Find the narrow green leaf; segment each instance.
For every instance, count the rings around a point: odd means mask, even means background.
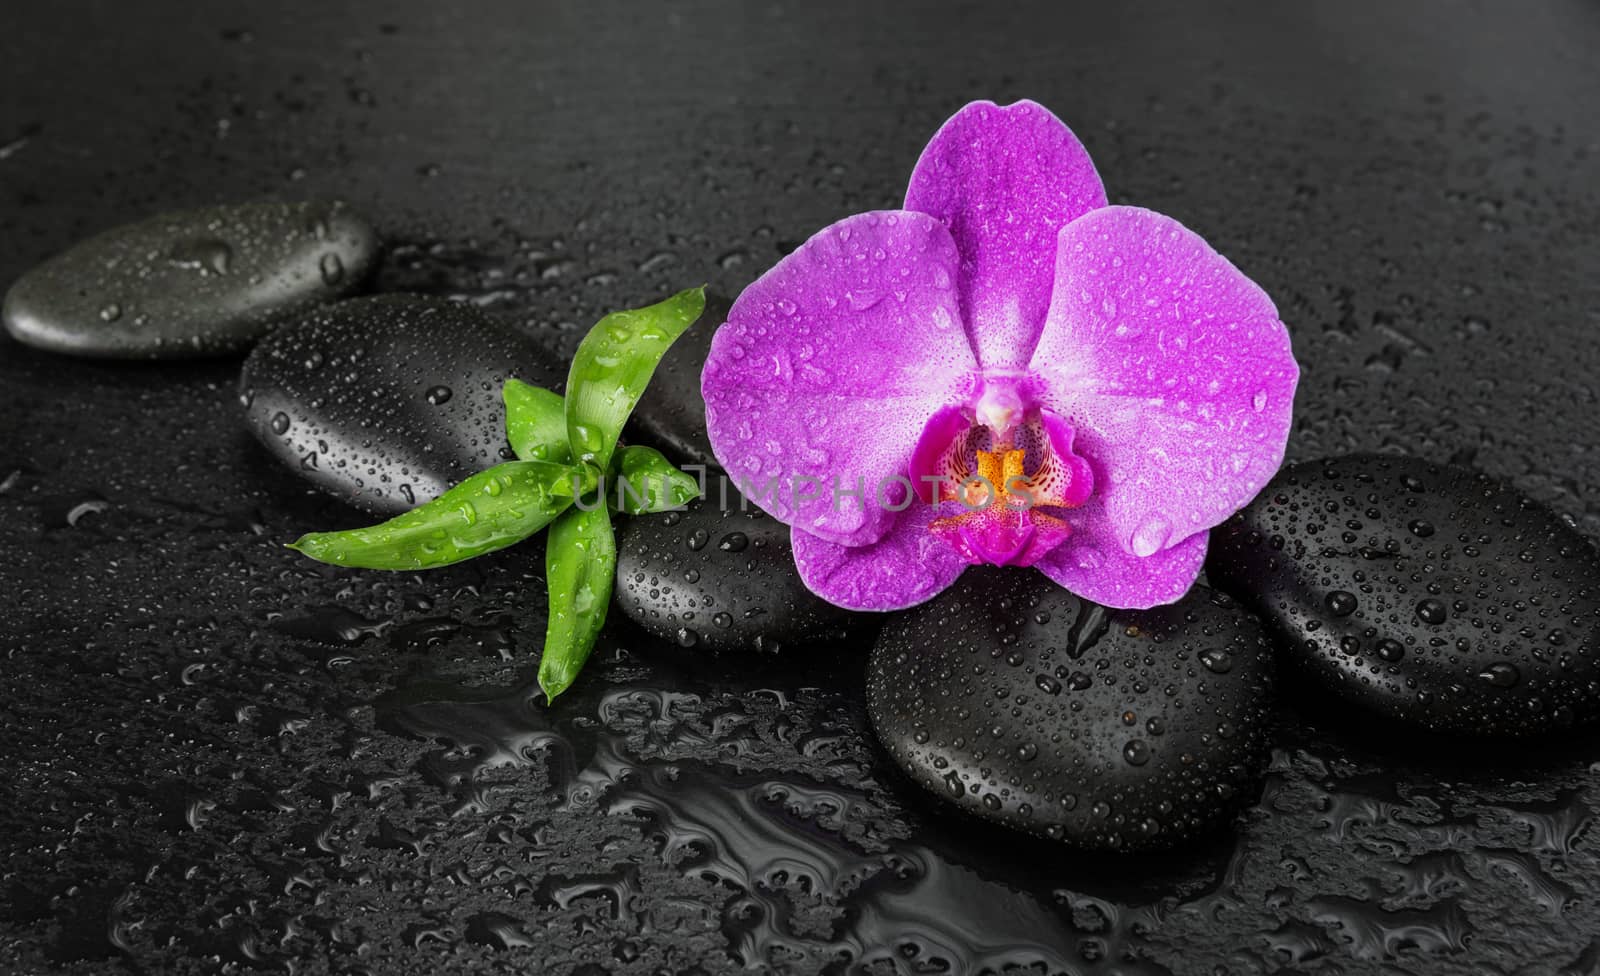
[[[505,424],[507,440],[519,459],[568,463],[571,459],[565,416],[565,403],[561,396],[551,391],[510,378],[502,386],[502,396],[506,409]]]
[[[587,659],[607,615],[614,581],[617,549],[607,507],[601,503],[592,509],[572,508],[554,523],[547,538],[546,572],[549,595],[549,619],[544,650],[539,669],[539,682],[548,700],[553,700],[572,684]]]
[[[659,361],[670,346],[703,312],[705,304],[704,288],[686,290],[654,306],[609,314],[593,327],[581,343],[572,363],[567,383],[566,416],[569,442],[576,458],[606,471],[624,424],[645,389]]]
[[[570,466],[540,461],[518,461],[502,464],[472,476],[435,499],[378,525],[360,529],[306,534],[289,547],[316,560],[342,566],[391,570],[423,570],[448,565],[514,544],[541,530],[572,504],[576,471]]]
[[[682,507],[700,495],[699,482],[695,477],[679,469],[659,452],[649,447],[630,445],[618,451],[612,466],[614,474],[605,484],[607,504],[615,511],[635,515],[666,511]]]

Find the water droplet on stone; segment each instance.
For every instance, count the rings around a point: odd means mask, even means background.
[[[1355,612],[1359,603],[1354,594],[1344,590],[1336,590],[1329,593],[1324,600],[1324,604],[1330,614],[1336,617],[1345,617]]]
[[[1405,654],[1404,646],[1397,641],[1386,638],[1378,642],[1375,648],[1378,657],[1388,663],[1394,663],[1403,659]]]
[[[1418,617],[1425,623],[1432,625],[1439,625],[1444,623],[1447,618],[1446,608],[1442,601],[1432,598],[1426,598],[1419,602],[1416,609]]]
[[[226,275],[230,270],[233,260],[233,250],[224,240],[208,237],[184,240],[174,243],[168,252],[168,261],[179,267],[207,274]]]
[[[1516,666],[1508,662],[1496,662],[1491,664],[1477,676],[1497,688],[1506,689],[1516,686],[1521,681],[1521,672]]]
[[[319,271],[325,284],[331,287],[339,284],[344,279],[345,269],[341,257],[335,252],[326,252],[319,260]]]

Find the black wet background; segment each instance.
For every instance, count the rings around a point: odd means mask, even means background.
[[[543,627],[537,546],[430,576],[363,575],[308,564],[277,547],[303,530],[360,520],[269,460],[240,424],[233,362],[133,365],[66,360],[0,341],[0,852],[0,969],[23,972],[784,971],[962,972],[1006,964],[1091,973],[1585,973],[1600,967],[1600,744],[1592,734],[1496,753],[1387,729],[1290,687],[1273,771],[1235,830],[1183,855],[1117,861],[1026,842],[947,817],[898,778],[865,731],[860,647],[787,647],[780,657],[702,658],[614,625],[581,687],[550,714],[523,701]],[[545,4],[48,4],[14,8],[0,40],[0,280],[90,232],[167,208],[268,197],[343,196],[373,218],[390,243],[378,285],[464,297],[565,351],[600,312],[704,281],[732,294],[792,244],[843,213],[893,204],[927,135],[966,99],[1035,97],[1069,121],[1094,155],[1112,196],[1178,215],[1277,297],[1304,369],[1292,456],[1381,447],[1476,463],[1600,534],[1597,396],[1599,8],[1569,0],[1525,5],[1175,2],[1131,5]]]

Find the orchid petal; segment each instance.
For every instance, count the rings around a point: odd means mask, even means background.
[[[1104,188],[1086,150],[1064,123],[1037,102],[1023,101],[1002,107],[985,100],[969,104],[948,120],[925,148],[911,177],[904,207],[946,220],[962,258],[959,286],[966,324],[981,363],[985,368],[1019,368],[1025,365],[1043,326],[1054,280],[1057,238],[1061,228],[1088,211],[1107,205]]]
[[[1083,216],[1061,232],[1054,298],[1030,367],[1040,380],[1039,400],[1073,424],[1078,452],[1093,465],[1095,490],[1086,507],[1103,510],[1106,532],[1131,556],[1148,557],[1215,525],[1250,501],[1278,468],[1285,449],[1298,373],[1287,332],[1268,296],[1199,237],[1169,217],[1138,208],[1108,207]]]
[[[1144,609],[1177,601],[1191,588],[1202,569],[1210,533],[1201,531],[1147,557],[1135,556],[1122,547],[1104,512],[1093,506],[1067,513],[1072,532],[1068,539],[1035,563],[1033,567],[1078,596],[1109,607],[1124,609]]]
[[[941,222],[920,212],[884,211],[851,216],[824,229],[750,285],[732,306],[727,322],[715,335],[702,377],[709,436],[716,456],[749,499],[787,524],[841,545],[864,545],[882,539],[896,517],[875,496],[894,502],[906,495],[910,457],[928,419],[943,407],[959,401],[975,362],[961,323],[955,283],[958,261],[954,242]]]
[[[951,584],[969,564],[955,549],[929,531],[929,523],[942,513],[961,509],[955,502],[936,506],[915,501],[898,516],[886,536],[873,544],[856,547],[835,544],[796,527],[791,530],[793,553],[802,581],[814,593],[833,604],[854,610],[889,611],[912,606],[932,598]]]

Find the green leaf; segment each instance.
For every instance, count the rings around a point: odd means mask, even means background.
[[[570,466],[540,461],[516,461],[502,464],[472,476],[435,499],[380,524],[362,529],[306,534],[288,547],[319,561],[343,566],[391,570],[423,570],[448,565],[514,544],[543,529],[573,503],[574,482],[580,475]]]
[[[617,551],[607,506],[600,504],[589,510],[574,507],[553,524],[547,540],[546,571],[549,594],[549,620],[538,682],[551,702],[573,683],[590,653],[605,620],[613,588]]]
[[[581,343],[572,362],[567,383],[566,414],[568,437],[575,457],[606,471],[624,424],[645,389],[659,361],[670,346],[705,310],[704,287],[684,291],[651,307],[609,314],[593,327]]]
[[[502,386],[502,396],[505,406],[505,424],[507,440],[519,459],[567,463],[571,461],[563,398],[554,392],[510,378]]]
[[[612,466],[614,474],[606,483],[607,503],[613,510],[630,515],[637,515],[679,509],[700,495],[699,482],[695,477],[679,469],[659,452],[645,446],[627,446],[618,452]]]

